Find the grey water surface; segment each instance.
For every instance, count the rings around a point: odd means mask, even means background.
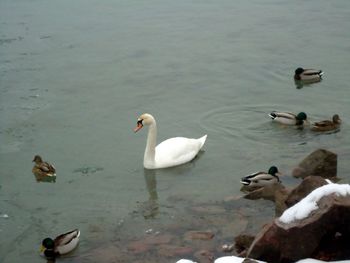
[[[163,0],[136,1],[108,0],[45,1],[41,0],[0,0],[0,262],[7,263],[19,262],[34,263],[41,261],[37,253],[42,239],[79,227],[82,233],[79,249],[75,254],[86,253],[97,243],[102,244],[116,240],[115,231],[133,216],[141,204],[150,199],[158,202],[156,218],[147,220],[169,221],[180,208],[169,204],[169,198],[177,196],[196,202],[223,200],[227,196],[241,194],[239,179],[246,174],[275,165],[284,173],[283,183],[294,184],[290,176],[292,168],[309,153],[318,148],[325,148],[338,154],[338,175],[342,178],[341,183],[349,183],[350,61],[350,1],[346,0],[294,0],[211,1]],[[132,133],[139,115],[145,112],[153,114],[158,122],[158,141],[176,136],[197,137],[208,134],[204,150],[196,160],[183,166],[154,171],[150,177],[142,166],[147,129]],[[336,112],[344,122],[339,132],[323,134],[277,125],[271,122],[267,114],[273,110],[306,112],[311,120],[329,119]],[[57,170],[56,182],[38,182],[31,172],[35,153],[54,164]],[[298,88],[293,81],[293,72],[298,66],[319,68],[325,71],[323,81]],[[129,231],[137,233],[146,230],[135,224]],[[63,262],[77,262],[67,259]]]

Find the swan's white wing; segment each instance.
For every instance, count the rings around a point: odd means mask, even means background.
[[[198,153],[202,146],[202,142],[198,139],[193,139],[181,137],[176,137],[165,140],[156,147],[155,161],[157,168],[163,168],[182,164],[191,161]]]

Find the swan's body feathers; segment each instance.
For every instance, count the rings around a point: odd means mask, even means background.
[[[156,146],[157,131],[157,127],[156,122],[154,118],[151,114],[143,113],[138,119],[136,128],[133,130],[136,132],[143,128],[145,125],[149,126],[147,141],[146,147],[144,155],[144,160],[143,164],[146,169],[151,169],[164,168],[171,167],[183,164],[191,161],[196,156],[203,146],[206,140],[207,135],[197,139],[181,137],[176,137],[168,139],[162,142]]]
[[[179,165],[183,164],[190,161],[195,158],[195,157],[204,144],[206,137],[206,135],[201,138],[196,139],[181,137],[176,137],[168,139],[160,143],[156,148],[155,163],[163,164],[157,168],[162,168]]]

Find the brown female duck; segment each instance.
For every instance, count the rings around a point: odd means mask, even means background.
[[[32,171],[34,175],[42,177],[47,176],[56,176],[56,170],[54,166],[47,162],[44,162],[41,157],[42,156],[36,155],[35,156],[32,162],[35,162],[35,164],[33,168],[32,167]]]
[[[334,114],[336,115],[333,115],[332,120],[325,120],[313,123],[311,127],[311,130],[314,131],[330,131],[338,129],[341,123],[341,120],[338,114]]]

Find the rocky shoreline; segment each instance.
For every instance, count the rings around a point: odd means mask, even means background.
[[[337,181],[337,155],[324,149],[320,149],[307,156],[293,171],[293,176],[303,179],[300,184],[290,189],[278,184],[250,191],[242,197],[228,197],[222,202],[199,204],[192,204],[187,200],[174,197],[172,202],[188,202],[188,207],[177,217],[169,220],[169,224],[159,225],[157,220],[148,221],[148,227],[143,234],[112,242],[106,246],[98,246],[86,255],[82,255],[77,262],[88,262],[92,257],[94,262],[118,262],[153,263],[176,262],[182,258],[187,258],[199,263],[212,263],[216,258],[232,255],[253,258],[269,262],[295,262],[304,258],[313,258],[323,260],[342,260],[350,258],[350,251],[346,245],[350,240],[350,228],[348,224],[350,217],[350,195],[340,196],[336,194],[331,194],[321,198],[317,203],[319,208],[303,219],[287,224],[280,221],[279,217],[289,208],[298,203],[315,189],[332,184]],[[132,225],[124,225],[126,230]]]

